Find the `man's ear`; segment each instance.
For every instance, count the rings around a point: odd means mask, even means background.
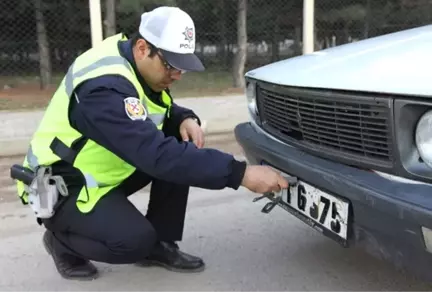
[[[148,43],[143,39],[138,39],[135,45],[135,52],[140,59],[144,58],[148,56],[150,52],[150,49]]]

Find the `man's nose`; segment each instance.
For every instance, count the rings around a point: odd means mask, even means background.
[[[182,78],[182,74],[180,70],[176,70],[172,72],[171,73],[171,78],[175,80],[180,80]]]

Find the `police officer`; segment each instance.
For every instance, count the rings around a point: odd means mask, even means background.
[[[186,72],[204,70],[202,63],[194,54],[195,40],[194,22],[187,13],[175,7],[161,7],[142,15],[138,35],[129,39],[124,33],[110,37],[76,58],[53,97],[32,140],[23,165],[34,170],[39,166],[50,166],[53,174],[62,176],[70,193],[59,205],[54,216],[40,221],[45,227],[43,242],[61,276],[70,279],[94,279],[99,273],[91,261],[119,264],[133,263],[141,266],[158,265],[174,271],[191,272],[203,271],[204,260],[180,250],[177,243],[182,237],[189,186],[209,189],[238,188],[243,186],[254,192],[261,193],[287,187],[288,183],[276,172],[264,166],[250,166],[221,151],[204,148],[204,136],[200,126],[200,119],[193,111],[176,105],[170,96],[169,86]],[[128,200],[128,196],[151,183],[148,209],[145,216]],[[24,203],[28,202],[28,194],[24,191],[22,183],[18,182],[19,194]]]

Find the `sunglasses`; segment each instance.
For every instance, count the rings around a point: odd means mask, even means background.
[[[164,57],[161,51],[158,51],[158,55],[162,63],[167,70],[171,73],[175,73],[180,72],[182,74],[186,73],[186,70],[184,70],[176,68],[169,63]]]

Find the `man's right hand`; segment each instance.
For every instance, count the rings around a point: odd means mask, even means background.
[[[288,188],[289,184],[287,180],[279,173],[270,167],[266,166],[256,165],[247,165],[245,173],[242,182],[242,186],[243,186],[256,193],[263,194],[267,192],[279,192],[281,189]]]

